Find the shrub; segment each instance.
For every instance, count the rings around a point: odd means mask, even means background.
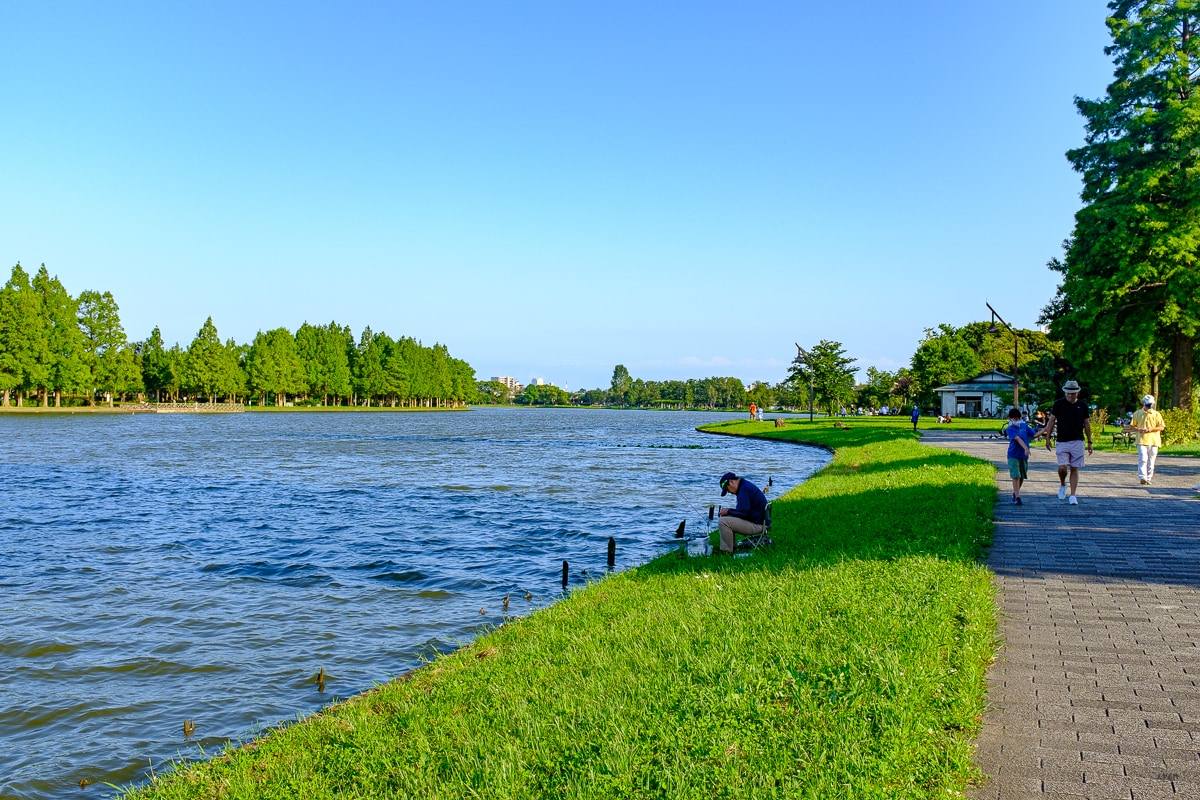
[[[1170,409],[1161,412],[1164,419],[1165,429],[1161,434],[1165,445],[1191,442],[1200,439],[1200,415],[1194,412],[1181,409]]]
[[[1098,432],[1103,430],[1109,419],[1108,410],[1098,407],[1093,410],[1090,419],[1091,429]]]

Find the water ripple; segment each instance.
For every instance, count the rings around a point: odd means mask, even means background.
[[[829,458],[823,451],[703,436],[692,429],[719,416],[675,413],[497,409],[458,414],[248,414],[223,417],[70,415],[0,417],[6,456],[0,464],[3,509],[0,513],[0,673],[6,676],[0,719],[0,796],[38,800],[66,795],[86,776],[92,797],[112,796],[104,782],[120,785],[146,779],[148,766],[200,755],[402,674],[433,654],[451,651],[500,614],[503,596],[512,594],[510,613],[527,614],[561,596],[561,564],[569,560],[571,586],[604,572],[608,537],[617,540],[617,568],[626,568],[664,551],[680,518],[704,530],[708,502],[717,501],[715,477],[728,469],[787,487],[804,479]],[[323,667],[328,677],[324,694],[311,678]],[[195,737],[183,736],[183,720],[195,720]]]

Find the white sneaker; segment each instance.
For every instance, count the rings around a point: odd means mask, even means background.
[[[1078,502],[1076,496],[1072,495],[1068,497],[1068,505],[1078,505]]]
[[[1061,500],[1065,499],[1067,495],[1067,490],[1065,486],[1061,486],[1058,490],[1058,499]]]

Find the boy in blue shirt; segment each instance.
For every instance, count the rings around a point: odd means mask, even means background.
[[[1013,481],[1012,504],[1022,505],[1020,494],[1021,485],[1028,475],[1028,463],[1030,451],[1029,444],[1034,434],[1027,424],[1022,420],[1020,410],[1014,407],[1008,413],[1008,423],[1006,432],[1009,442],[1007,454],[1010,476]]]

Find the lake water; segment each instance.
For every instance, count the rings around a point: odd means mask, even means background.
[[[177,758],[196,758],[276,723],[295,719],[410,670],[434,651],[447,651],[504,618],[503,597],[511,595],[509,614],[524,615],[561,597],[562,560],[569,561],[572,587],[605,573],[608,537],[617,540],[617,569],[629,568],[674,547],[673,532],[685,518],[690,532],[707,528],[707,505],[720,500],[716,477],[730,469],[777,493],[802,481],[829,460],[823,450],[695,433],[694,427],[734,415],[669,412],[483,409],[462,413],[336,413],[220,415],[0,415],[0,798],[105,797],[114,793],[100,782],[129,785]],[[321,667],[328,677],[323,688],[312,679]],[[194,720],[195,732],[185,738],[184,720]]]

